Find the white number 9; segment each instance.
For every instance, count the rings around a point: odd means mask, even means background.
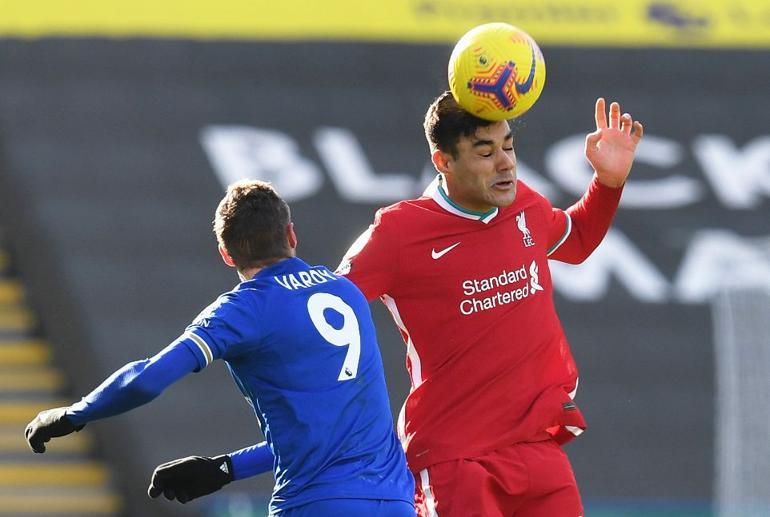
[[[334,346],[348,346],[348,350],[338,377],[339,382],[356,378],[360,357],[360,344],[361,340],[358,321],[352,308],[340,298],[328,293],[315,293],[308,300],[308,312],[314,325],[324,339]],[[337,329],[329,324],[324,315],[325,309],[332,309],[343,315],[343,323],[341,328]]]

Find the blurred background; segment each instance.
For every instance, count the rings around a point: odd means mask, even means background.
[[[647,128],[614,227],[597,252],[581,267],[552,263],[558,308],[582,375],[578,399],[590,429],[568,447],[589,516],[770,516],[770,377],[770,2],[764,0],[584,0],[394,0],[383,2],[345,0],[180,2],[38,1],[0,1],[0,515],[264,516],[273,481],[270,474],[232,484],[220,493],[183,506],[144,495],[155,465],[185,455],[226,453],[262,440],[255,419],[221,363],[186,378],[149,405],[54,442],[44,456],[31,454],[22,439],[23,426],[41,409],[73,402],[126,362],[150,356],[174,339],[201,309],[238,280],[220,261],[210,225],[225,184],[244,177],[271,180],[292,206],[303,259],[333,267],[380,207],[420,193],[433,174],[421,126],[426,106],[446,88],[446,66],[454,42],[473,25],[502,20],[523,28],[540,43],[547,63],[547,83],[539,102],[514,126],[520,177],[565,209],[582,194],[590,178],[582,141],[593,125],[593,103],[599,95],[618,102]],[[374,309],[395,415],[409,390],[404,347],[386,310],[377,302]]]

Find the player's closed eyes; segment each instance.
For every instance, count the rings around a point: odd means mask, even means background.
[[[479,154],[482,157],[487,158],[492,157],[494,153],[491,151],[488,152]],[[509,147],[511,148],[503,148],[503,151],[507,152],[511,152],[513,151],[513,147]]]

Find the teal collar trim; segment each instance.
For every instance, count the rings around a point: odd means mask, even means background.
[[[498,214],[499,210],[497,206],[486,212],[473,211],[465,208],[450,199],[443,186],[443,175],[439,174],[436,183],[436,188],[432,196],[433,198],[441,207],[450,212],[461,217],[480,221],[486,224],[493,219]]]

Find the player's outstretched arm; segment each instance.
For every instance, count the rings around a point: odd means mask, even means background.
[[[122,413],[144,404],[157,397],[164,389],[184,376],[198,368],[198,362],[193,353],[184,345],[177,343],[171,345],[150,359],[129,363],[111,375],[98,387],[80,401],[70,406],[41,411],[25,428],[25,437],[31,449],[38,454],[46,451],[45,443],[56,437],[61,437],[82,429],[88,422]]]
[[[199,497],[215,492],[234,480],[244,479],[271,470],[273,465],[273,455],[266,442],[262,442],[229,454],[214,457],[192,456],[171,461],[158,466],[153,473],[148,490],[149,497],[156,498],[162,494],[169,500],[176,500],[183,504]]]
[[[634,121],[631,115],[627,113],[621,114],[621,109],[619,103],[613,101],[610,106],[608,119],[604,98],[598,98],[595,105],[595,116],[596,130],[586,136],[585,153],[586,157],[594,169],[600,183],[608,187],[617,188],[623,186],[630,171],[634,159],[636,148],[643,135],[643,125],[638,121]]]

